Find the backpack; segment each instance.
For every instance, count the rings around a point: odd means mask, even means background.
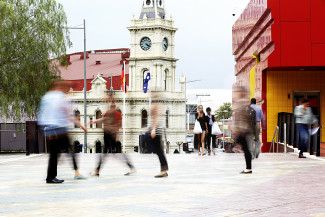
[[[256,111],[250,106],[248,106],[246,110],[247,111],[248,119],[249,128],[254,131],[256,128]]]

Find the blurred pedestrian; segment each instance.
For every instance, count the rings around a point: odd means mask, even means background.
[[[168,171],[169,169],[167,159],[164,151],[164,147],[163,138],[166,132],[165,131],[163,127],[161,127],[161,123],[159,121],[159,116],[160,114],[158,104],[154,101],[158,99],[158,95],[152,94],[152,97],[153,103],[151,104],[150,113],[151,120],[149,128],[146,134],[146,136],[147,142],[153,151],[155,153],[156,153],[159,159],[160,165],[160,173],[154,177],[157,178],[161,178],[168,177]]]
[[[41,101],[38,117],[38,123],[44,130],[46,135],[46,139],[50,156],[49,157],[48,169],[47,174],[46,182],[56,184],[63,183],[64,180],[57,179],[57,169],[58,159],[61,151],[72,150],[71,153],[73,165],[75,173],[75,179],[85,179],[81,175],[79,171],[75,154],[71,146],[68,134],[68,129],[74,124],[82,129],[87,133],[87,129],[83,126],[80,123],[72,114],[71,105],[65,94],[69,91],[69,83],[66,81],[54,81],[50,89],[43,97]]]
[[[205,154],[205,142],[206,136],[208,133],[208,125],[207,118],[204,112],[202,104],[197,107],[197,112],[195,115],[196,120],[198,121],[201,127],[202,131],[202,133],[196,135],[198,138],[198,154],[204,156]]]
[[[208,129],[206,137],[206,146],[208,150],[208,154],[211,155],[211,149],[212,151],[212,152],[215,156],[216,140],[216,135],[212,135],[212,128],[215,121],[215,116],[211,114],[211,109],[209,106],[206,110],[207,114],[206,116],[207,120],[207,127]],[[212,141],[212,148],[211,145],[211,139]]]
[[[264,130],[266,126],[265,121],[264,115],[262,110],[260,106],[257,105],[257,101],[256,98],[252,98],[251,101],[251,107],[255,110],[256,116],[256,126],[254,142],[253,147],[251,152],[253,158],[258,158],[260,153],[261,145],[260,137],[261,131],[262,128]]]
[[[234,100],[233,107],[233,121],[231,129],[232,131],[232,136],[234,137],[235,143],[240,144],[244,152],[246,165],[246,169],[241,172],[241,174],[252,174],[252,155],[249,149],[249,138],[255,137],[256,121],[256,115],[254,109],[251,108],[249,102],[249,91],[245,87],[239,86],[235,86],[233,90],[233,96]]]
[[[308,148],[309,139],[310,135],[309,131],[311,124],[317,124],[318,121],[313,114],[308,99],[303,99],[301,105],[295,107],[294,113],[296,121],[296,125],[298,142],[298,147],[300,151],[299,154],[299,158],[306,158],[303,154],[303,152],[306,152]]]
[[[95,170],[92,174],[94,176],[98,176],[100,175],[100,171],[102,167],[103,162],[108,155],[109,150],[117,147],[117,142],[118,133],[122,126],[122,114],[120,110],[116,109],[116,106],[114,100],[112,100],[111,104],[109,109],[104,113],[102,118],[92,121],[93,124],[98,123],[103,123],[104,127],[104,149],[103,154],[100,154],[98,160],[97,166]],[[129,172],[125,173],[126,176],[130,175],[136,172],[135,168],[128,156],[124,153],[122,153],[122,156],[123,160],[128,167],[129,168]]]

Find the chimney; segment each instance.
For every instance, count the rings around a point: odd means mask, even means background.
[[[80,60],[83,60],[84,58],[84,52],[81,52],[80,55]],[[89,56],[89,52],[86,52],[86,57],[88,60]]]

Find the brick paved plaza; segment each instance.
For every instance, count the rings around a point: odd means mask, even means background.
[[[26,157],[22,155],[0,155],[0,216],[50,216],[177,216],[312,216],[316,217],[325,216],[325,162],[317,160],[305,159],[300,160],[294,154],[265,154],[253,162],[254,173],[250,175],[240,175],[239,173],[244,166],[244,159],[242,154],[232,154],[218,153],[218,156],[210,156],[200,157],[195,154],[187,155],[169,155],[170,173],[167,179],[156,179],[152,177],[159,172],[159,163],[156,155],[142,155],[136,154],[130,155],[137,168],[137,173],[130,177],[122,176],[126,170],[123,164],[112,158],[107,161],[100,178],[89,177],[87,180],[77,181],[73,179],[70,158],[62,157],[59,167],[59,178],[65,179],[65,183],[61,185],[49,185],[44,182],[47,164],[47,155]],[[80,155],[81,172],[87,176],[94,166],[95,162],[95,155]]]

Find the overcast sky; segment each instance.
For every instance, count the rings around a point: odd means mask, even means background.
[[[247,4],[249,0],[165,0],[167,17],[172,16],[178,29],[176,36],[176,58],[180,59],[177,65],[177,74],[186,74],[188,80],[200,80],[202,81],[189,84],[188,88],[207,88],[230,89],[234,79],[234,59],[232,55],[232,41],[231,30],[232,26],[239,14]],[[68,25],[72,27],[81,24],[83,19],[86,19],[87,31],[87,50],[118,48],[129,48],[130,40],[129,33],[127,28],[133,16],[139,17],[143,0],[57,0],[64,6],[68,19]],[[68,52],[83,51],[83,38],[82,31],[75,30],[71,30],[71,39],[73,46]],[[236,17],[231,15],[236,12]]]

